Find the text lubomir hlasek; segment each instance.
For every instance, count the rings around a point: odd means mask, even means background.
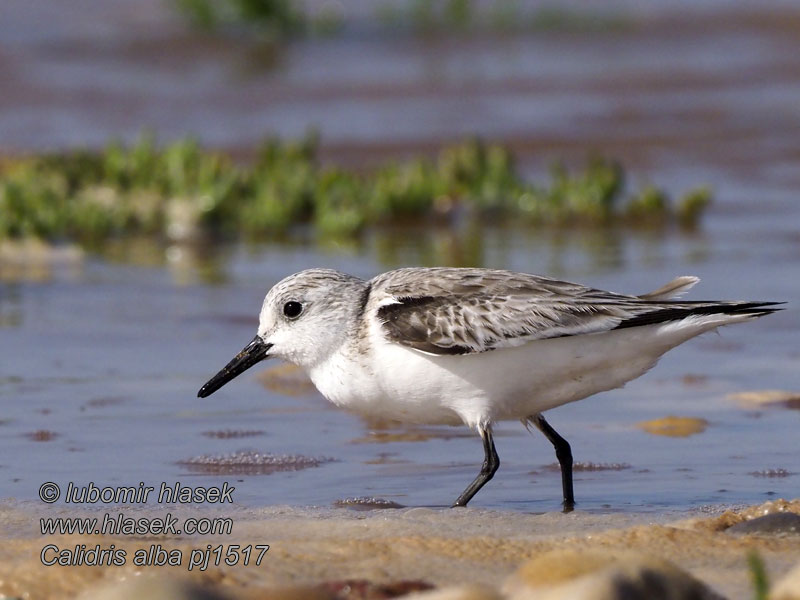
[[[154,486],[145,486],[144,482],[140,482],[137,486],[99,487],[92,482],[85,486],[77,486],[70,482],[64,496],[64,503],[82,504],[111,503],[142,504],[148,502],[152,493],[156,491]],[[236,488],[225,482],[220,487],[195,487],[183,486],[179,481],[172,485],[162,482],[158,491],[156,502],[165,504],[216,503],[233,503],[232,495]]]

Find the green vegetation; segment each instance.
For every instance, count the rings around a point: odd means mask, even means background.
[[[173,4],[180,15],[191,25],[201,30],[213,32],[229,32],[238,36],[246,34],[271,42],[282,40],[286,38],[309,34],[325,36],[338,32],[343,25],[343,17],[336,5],[323,6],[313,15],[308,14],[303,8],[301,3],[291,0],[172,0]]]
[[[0,239],[33,237],[51,241],[72,240],[88,244],[126,235],[153,235],[179,240],[210,234],[228,237],[280,237],[298,226],[312,227],[320,236],[355,237],[367,228],[402,224],[425,225],[471,221],[477,224],[514,222],[537,226],[598,226],[611,225],[696,227],[711,197],[708,189],[693,190],[678,202],[672,202],[663,191],[648,186],[633,194],[626,193],[621,166],[606,159],[594,159],[582,170],[573,173],[561,166],[552,167],[549,182],[531,183],[522,179],[515,169],[513,157],[506,148],[473,140],[443,148],[435,159],[423,158],[386,164],[366,174],[319,165],[317,138],[310,136],[294,144],[271,140],[264,143],[251,166],[238,165],[225,155],[201,149],[195,141],[181,140],[160,149],[149,136],[127,148],[115,142],[99,152],[73,151],[0,163]]]
[[[753,585],[755,600],[767,600],[768,596],[769,588],[768,578],[765,565],[763,559],[757,551],[753,550],[748,555],[747,560]]]
[[[411,29],[421,32],[457,32],[467,30],[497,31],[562,32],[617,31],[630,25],[628,20],[616,13],[606,10],[565,8],[557,3],[526,10],[515,0],[497,0],[480,9],[473,0],[414,0],[410,2],[393,2],[386,0],[378,8],[378,18],[386,27]]]
[[[206,30],[214,30],[225,27],[245,28],[269,37],[282,37],[303,32],[307,26],[306,14],[291,0],[173,0],[176,8],[193,26]]]
[[[517,0],[498,0],[480,8],[474,0],[383,0],[376,5],[375,15],[382,26],[394,30],[400,29],[421,33],[457,33],[466,31],[593,32],[614,31],[630,26],[629,21],[618,14],[608,10],[566,8],[556,3],[525,10]],[[171,0],[177,11],[192,26],[208,31],[228,31],[239,35],[244,32],[274,40],[306,34],[331,34],[343,28],[344,20],[341,10],[333,5],[324,6],[314,14],[306,11],[301,2],[294,0]]]

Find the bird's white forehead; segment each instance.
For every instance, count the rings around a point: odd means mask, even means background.
[[[290,300],[300,300],[312,294],[324,294],[333,289],[339,284],[352,281],[353,277],[331,269],[322,269],[316,268],[298,272],[285,278],[273,286],[265,298],[265,303],[278,303]]]
[[[260,319],[262,327],[269,327],[277,320],[277,316],[286,302],[297,301],[305,305],[316,304],[319,311],[320,306],[329,311],[353,299],[351,294],[358,294],[357,290],[365,284],[362,280],[335,270],[315,268],[298,272],[285,278],[273,286],[266,296],[261,310]]]

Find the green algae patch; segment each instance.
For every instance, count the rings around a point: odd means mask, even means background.
[[[522,179],[509,149],[475,139],[442,148],[437,157],[388,162],[367,173],[319,165],[318,140],[314,135],[293,143],[270,139],[261,146],[254,162],[244,167],[223,153],[206,150],[189,138],[160,147],[146,135],[129,147],[114,142],[101,151],[77,150],[0,162],[0,240],[35,238],[51,241],[73,241],[86,245],[125,235],[149,235],[180,241],[207,235],[256,238],[285,236],[301,225],[324,237],[355,237],[370,228],[404,224],[440,226],[472,221],[478,224],[522,223],[534,227],[584,226],[669,227],[696,228],[711,198],[710,190],[700,187],[675,202],[664,191],[650,186],[631,192],[626,190],[623,167],[611,160],[597,157],[577,171],[556,164],[543,182]]]

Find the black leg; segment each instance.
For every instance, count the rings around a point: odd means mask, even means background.
[[[499,467],[500,463],[494,444],[491,428],[478,429],[484,444],[485,459],[478,475],[474,480],[462,493],[454,503],[453,507],[465,506],[480,489],[492,478]]]
[[[573,463],[573,459],[569,443],[554,430],[541,414],[536,414],[529,419],[547,438],[554,446],[561,470],[562,478],[563,498],[563,508],[564,512],[571,512],[575,505],[573,489],[573,475],[572,471]]]

